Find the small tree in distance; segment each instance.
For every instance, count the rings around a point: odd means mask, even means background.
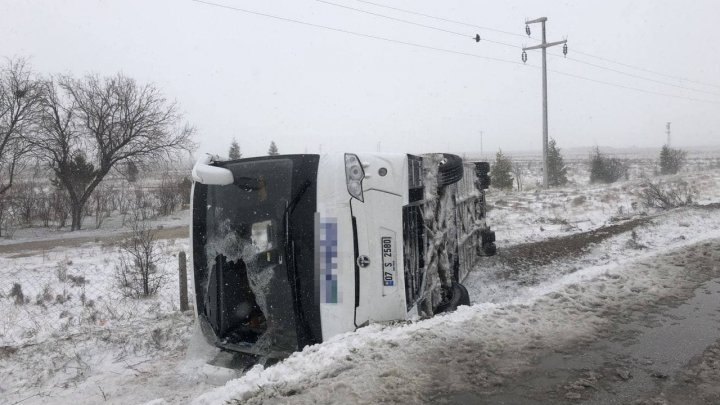
[[[233,138],[233,140],[229,149],[228,156],[230,160],[234,160],[239,159],[242,157],[242,153],[241,153],[239,144],[235,138]]]
[[[561,186],[566,184],[568,180],[567,177],[567,168],[564,163],[560,150],[556,145],[556,141],[554,139],[550,139],[548,146],[548,152],[547,156],[548,160],[548,180],[549,186]]]
[[[139,169],[138,169],[136,164],[132,161],[128,161],[126,166],[126,178],[128,182],[133,183],[137,181],[139,173]]]
[[[268,155],[270,156],[274,156],[279,155],[279,152],[277,147],[274,141],[271,141],[271,143],[268,150]]]
[[[523,185],[524,171],[522,167],[522,164],[517,162],[513,162],[512,167],[512,173],[515,177],[518,192],[523,190]]]
[[[660,157],[660,164],[661,174],[676,174],[680,169],[684,165],[686,157],[686,152],[682,150],[670,148],[668,145],[664,145],[661,150]]]
[[[590,158],[590,183],[614,183],[623,177],[627,177],[627,167],[620,159],[614,158],[610,158],[599,152],[599,148],[597,146],[594,153]]]
[[[501,149],[496,155],[496,160],[494,165],[492,166],[490,174],[491,178],[491,183],[493,187],[501,189],[512,189],[514,180],[511,174],[513,165],[511,160],[503,155]]]

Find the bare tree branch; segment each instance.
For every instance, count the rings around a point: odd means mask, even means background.
[[[41,97],[39,82],[34,78],[26,60],[22,59],[7,59],[5,64],[0,70],[0,195],[4,194],[12,185],[15,173],[23,166],[22,158],[28,153],[30,145],[27,141],[31,127],[35,122]]]
[[[191,140],[195,130],[186,125],[181,126],[182,115],[178,113],[176,104],[167,100],[153,84],[140,85],[131,78],[119,74],[112,77],[101,78],[93,74],[80,79],[63,76],[45,82],[40,135],[33,145],[38,149],[38,153],[54,171],[58,181],[68,191],[72,205],[72,230],[80,229],[82,222],[82,209],[93,191],[117,164],[123,162],[167,158],[171,153],[195,148]]]

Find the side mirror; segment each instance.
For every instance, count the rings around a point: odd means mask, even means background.
[[[213,160],[212,155],[207,155],[202,157],[197,161],[192,170],[192,176],[194,181],[205,184],[212,185],[228,185],[234,183],[234,178],[232,172],[228,169],[209,165]]]

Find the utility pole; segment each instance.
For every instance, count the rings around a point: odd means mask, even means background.
[[[670,147],[671,143],[671,122],[667,122],[666,125],[667,142],[667,146]]]
[[[542,29],[542,40],[541,44],[529,47],[523,47],[523,53],[522,58],[524,63],[527,59],[526,50],[542,49],[542,80],[543,102],[543,182],[544,188],[548,188],[549,184],[548,173],[548,119],[547,96],[547,79],[546,56],[546,48],[562,44],[566,44],[566,40],[548,43],[546,40],[546,29],[545,24],[548,18],[542,17],[537,19],[526,21],[526,34],[530,35],[529,24],[541,23]],[[567,44],[563,48],[563,53],[567,55]]]
[[[480,131],[480,148],[481,158],[483,154],[483,131]]]

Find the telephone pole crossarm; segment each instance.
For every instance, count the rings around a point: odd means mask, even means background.
[[[554,46],[563,44],[567,43],[567,40],[561,40],[563,41],[559,41],[547,43],[543,43],[533,46],[527,47],[523,47],[522,50],[525,51],[531,50],[548,48]]]
[[[547,17],[542,17],[532,20],[526,20],[525,24],[532,24],[536,23],[543,22],[543,23],[547,21]]]

